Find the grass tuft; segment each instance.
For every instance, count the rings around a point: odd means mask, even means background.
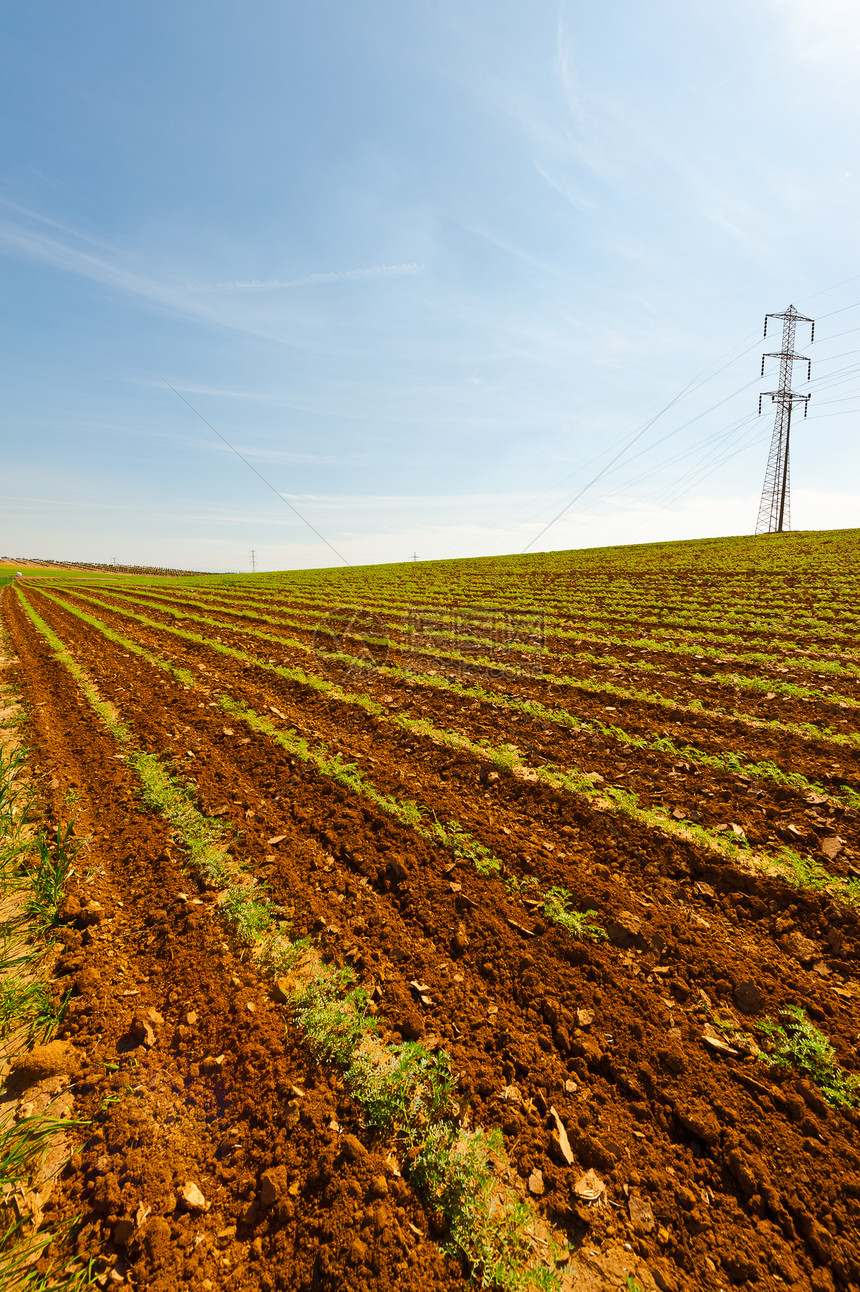
[[[48,1041],[63,1014],[68,996],[56,1004],[47,982],[40,977],[25,978],[21,972],[26,966],[35,972],[57,921],[57,910],[71,866],[69,839],[72,827],[58,827],[55,839],[27,838],[25,828],[31,798],[21,779],[26,759],[24,751],[0,752],[0,881],[6,891],[21,890],[22,909],[0,924],[0,1036],[5,1038],[22,1029],[31,1043]],[[80,1292],[91,1283],[91,1269],[54,1260],[42,1275],[35,1266],[50,1245],[61,1244],[67,1227],[24,1234],[27,1217],[5,1221],[9,1211],[0,1203],[0,1288],[30,1292]],[[56,1137],[88,1123],[41,1115],[16,1120],[10,1110],[0,1124],[0,1198],[4,1199],[32,1181]],[[31,944],[25,952],[21,949],[25,939]],[[35,851],[35,863],[28,864]]]
[[[72,866],[72,853],[74,845],[70,842],[74,826],[70,824],[64,828],[58,825],[55,839],[49,841],[40,836],[35,840],[38,856],[35,866],[27,873],[31,889],[24,908],[25,915],[29,917],[40,932],[47,933],[58,924],[58,910]]]
[[[794,1005],[780,1011],[786,1023],[780,1024],[769,1018],[759,1023],[758,1027],[767,1039],[768,1051],[763,1058],[781,1068],[793,1068],[810,1078],[819,1089],[826,1102],[834,1107],[854,1107],[860,1105],[860,1077],[847,1073],[838,1065],[834,1048],[826,1036],[812,1024],[801,1007]]]
[[[600,925],[593,923],[591,917],[597,916],[597,911],[592,909],[582,913],[571,908],[572,894],[565,887],[555,886],[546,891],[543,895],[542,912],[547,919],[561,927],[572,936],[578,939],[602,940],[607,938],[606,932]]]
[[[304,988],[295,1000],[294,1013],[297,1024],[304,1033],[315,1056],[320,1059],[347,1068],[352,1064],[357,1048],[365,1036],[376,1031],[376,1021],[367,1013],[368,997],[362,988],[354,986],[355,976],[351,969],[325,966],[314,980]]]
[[[408,1042],[389,1050],[389,1066],[373,1065],[366,1056],[360,1055],[354,1059],[344,1078],[346,1086],[363,1107],[368,1125],[386,1134],[393,1134],[413,1145],[425,1136],[430,1125],[449,1113],[455,1085],[448,1054],[443,1050],[432,1054],[420,1043]]]
[[[528,1231],[534,1220],[527,1205],[500,1190],[492,1165],[493,1159],[503,1155],[503,1141],[500,1131],[478,1132],[465,1137],[456,1127],[445,1123],[432,1126],[413,1164],[410,1178],[447,1223],[450,1245],[465,1254],[473,1277],[481,1287],[491,1287],[503,1292],[527,1292],[533,1288],[560,1289],[561,1279],[554,1269],[533,1266],[533,1249]]]

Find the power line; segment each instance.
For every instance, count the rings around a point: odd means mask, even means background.
[[[847,415],[851,415],[857,417],[858,413],[858,409],[853,409],[849,410],[843,410],[832,413],[822,414],[814,413],[808,420],[812,421],[816,420],[820,420],[826,417],[830,417]]]
[[[213,431],[250,470],[313,532],[347,567],[352,568],[351,564],[299,510],[263,476],[261,472],[230,443],[223,434],[219,431],[174,387],[166,379],[162,378],[167,386],[182,400],[209,429]]]
[[[536,542],[573,506],[575,502],[607,473],[658,419],[685,395],[699,378],[694,378],[690,383],[639,430],[605,467],[601,469],[529,543],[522,551],[526,552]],[[741,393],[755,383],[754,379],[707,408],[688,421],[664,435],[646,449],[641,450],[630,461],[642,456],[642,452],[649,452],[667,439],[676,434]],[[710,376],[715,376],[743,356],[739,355]],[[743,354],[757,346],[750,346]],[[698,385],[705,385],[704,380]]]
[[[678,454],[637,478],[637,482],[666,468],[710,445],[707,457],[697,465],[685,470],[677,477],[668,483],[661,483],[651,490],[639,496],[645,498],[654,497],[658,500],[664,496],[668,497],[682,485],[681,493],[694,486],[698,479],[711,473],[737,453],[746,450],[751,444],[743,444],[724,452],[733,439],[748,437],[752,429],[758,425],[757,414],[747,414],[727,428],[710,436],[707,440]]]
[[[816,360],[817,365],[833,361],[840,358],[860,353],[860,349],[856,348],[849,351],[829,356],[821,357]]]
[[[828,336],[822,337],[814,344],[819,344],[823,341],[831,340],[860,331],[860,327],[855,327],[836,334],[832,334]]]
[[[561,519],[580,498],[600,480],[623,458],[627,455],[633,446],[651,426],[685,395],[702,385],[734,362],[756,346],[749,346],[720,368],[713,372],[708,372],[711,365],[684,387],[682,391],[675,397],[641,428],[629,437],[612,459],[560,510],[522,550],[527,552],[557,521]],[[850,380],[860,371],[860,365],[849,365],[830,373],[826,373],[821,377],[814,379],[817,390],[824,390]],[[715,407],[733,397],[731,394],[709,409],[662,437],[654,443],[628,458],[628,462],[632,462],[641,457],[644,453],[649,452],[674,434],[678,433],[709,412]],[[860,273],[802,298],[805,301],[860,279]],[[811,344],[819,344],[823,341],[828,341],[860,331],[860,328],[853,328],[825,337],[819,337],[817,343],[811,336]],[[652,469],[646,476],[669,465],[692,452],[698,452],[704,445],[698,445],[693,449],[680,454],[659,466]],[[833,310],[819,316],[820,319],[828,318],[855,308],[860,307],[860,301]],[[734,450],[725,457],[718,460],[706,473],[709,474],[738,452],[752,445],[743,445],[738,449]],[[785,489],[786,499],[782,509],[787,504],[788,484],[787,439],[788,425],[784,426],[786,454],[785,469]],[[781,388],[780,392],[772,392],[772,397],[776,400],[776,395],[790,393],[792,402],[801,398],[806,406],[809,396],[796,395]],[[508,515],[514,515],[517,511],[544,496],[549,490],[545,490],[527,503],[517,505]],[[857,353],[857,350],[851,350],[837,355],[829,356],[821,362],[828,362]],[[599,454],[589,460],[590,463],[596,461],[610,450],[605,450],[603,454]],[[842,415],[839,413],[821,414],[818,416],[829,416]],[[790,422],[790,405],[786,417],[786,421]],[[782,482],[780,482],[780,500],[782,503]],[[742,390],[755,383],[750,382],[740,389]],[[563,479],[567,479],[576,472],[567,474]],[[717,439],[722,438],[723,433],[718,433]],[[825,404],[838,401],[821,401]],[[797,315],[798,320],[803,316]],[[740,341],[739,346],[745,343]],[[732,433],[730,428],[728,435]],[[739,394],[740,390],[734,393]],[[703,443],[707,444],[708,440]]]
[[[818,315],[817,318],[820,319],[831,317],[836,314],[855,308],[860,304],[860,302],[856,302],[825,314]]]
[[[590,458],[547,488],[523,502],[517,504],[496,521],[496,525],[502,525],[519,511],[531,506],[567,480],[574,476],[592,463],[598,461],[612,450],[613,446],[627,440],[626,448],[632,447],[633,443],[639,438],[643,430],[647,429],[685,395],[693,393],[747,354],[751,350],[757,348],[757,339],[752,345],[746,346],[749,336],[746,336],[706,366],[694,377],[687,384],[669,403],[661,408],[642,430],[634,430],[615,440],[613,444]],[[746,347],[741,350],[730,359],[712,372],[710,370],[716,364],[720,364],[725,357],[730,354],[740,346]],[[599,474],[586,488],[587,489],[599,478]],[[686,422],[685,426],[691,424]],[[552,521],[550,525],[556,523]]]
[[[860,279],[860,273],[828,287],[817,291],[800,300],[800,304],[842,286]]]
[[[662,506],[669,506],[736,456],[754,447],[767,436],[756,426],[757,418],[753,417],[750,424],[742,428],[742,435],[747,441],[734,446],[711,463],[704,462],[696,471],[688,473],[666,490],[668,496]],[[754,425],[756,433],[751,436]],[[679,485],[684,486],[678,490]]]

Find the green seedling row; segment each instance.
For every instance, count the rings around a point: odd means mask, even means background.
[[[366,1111],[369,1125],[415,1151],[411,1169],[418,1187],[446,1215],[452,1239],[484,1286],[504,1292],[526,1292],[530,1287],[561,1288],[556,1269],[537,1261],[532,1240],[538,1218],[531,1205],[508,1190],[501,1195],[491,1184],[490,1156],[499,1139],[482,1131],[464,1133],[457,1126],[451,1110],[454,1081],[445,1051],[430,1052],[419,1043],[368,1046],[379,1024],[365,1013],[367,1001],[351,970],[321,965],[310,983],[293,992],[293,1017],[316,1056],[341,1068],[348,1089]],[[193,789],[168,776],[153,757],[133,744],[132,734],[113,706],[99,698],[95,685],[64,644],[18,590],[26,614],[75,682],[98,718],[123,750],[123,757],[138,776],[145,802],[164,816],[192,864],[211,880],[211,868],[200,844],[211,850],[216,823],[198,812],[192,803]],[[233,882],[223,891],[220,911],[237,936],[252,947],[260,964],[274,974],[290,971],[297,953],[272,903],[254,898],[252,904],[242,899],[241,884]]]
[[[525,763],[513,746],[497,747],[484,741],[475,742],[460,733],[438,728],[424,719],[413,719],[402,713],[392,714],[365,694],[351,693],[322,678],[294,669],[288,669],[191,632],[149,620],[130,611],[121,611],[126,617],[204,646],[212,650],[313,689],[343,703],[357,705],[381,721],[423,738],[434,744],[470,754],[476,758],[526,779],[536,780],[556,790],[588,801],[592,808],[619,814],[645,827],[682,841],[696,844],[728,861],[749,864],[781,876],[798,886],[798,869],[790,849],[781,849],[778,853],[754,852],[744,840],[736,841],[708,831],[695,823],[674,821],[665,811],[641,808],[634,793],[612,786],[598,792],[586,772],[576,768],[562,769],[549,765],[533,767]],[[804,861],[805,887],[826,888],[838,899],[853,904],[860,896],[860,885],[855,881],[831,877],[818,862]],[[73,613],[73,607],[60,603]]]
[[[820,699],[843,704],[852,709],[860,707],[860,702],[852,697],[784,681],[772,675],[749,677],[736,673],[692,674],[666,669],[648,660],[626,660],[615,656],[584,651],[551,651],[522,642],[516,650],[523,654],[622,669],[629,672],[657,673],[661,676],[687,682],[693,681],[758,692],[771,692],[790,698],[806,701]],[[640,639],[630,643],[622,638],[593,638],[601,645],[635,645],[637,649],[687,654],[697,658],[712,656],[722,663],[740,663],[760,668],[787,663],[781,656],[760,653],[725,657],[725,652],[703,649],[698,642],[688,647],[670,646],[648,639]],[[131,597],[127,599],[172,613],[181,618],[192,618],[202,622],[218,622],[171,609],[177,602],[176,596],[161,595],[156,601]],[[393,642],[395,648],[411,654],[424,654],[441,658],[454,656],[439,645],[424,648],[409,639]],[[282,624],[293,630],[311,632],[314,626],[305,620],[281,617],[276,619],[266,616],[266,622]],[[787,661],[807,671],[828,672],[844,670],[831,662]],[[487,647],[492,644],[485,636],[457,632],[458,641]],[[229,607],[230,616],[260,621],[262,614]],[[559,639],[583,640],[578,634],[550,628],[551,634]],[[382,644],[382,640],[356,633],[356,638],[371,644]],[[440,622],[438,636],[444,640],[448,635]],[[202,607],[222,611],[229,609],[217,604]],[[313,609],[324,614],[324,608],[315,602]],[[223,628],[237,628],[236,624],[222,624]],[[397,611],[400,616],[409,613]],[[461,659],[470,659],[458,654]]]
[[[562,725],[595,732],[624,745],[688,759],[702,766],[732,774],[768,780],[800,790],[820,793],[838,803],[854,807],[860,800],[860,796],[846,785],[839,795],[827,795],[822,787],[799,774],[785,773],[775,763],[747,761],[737,754],[711,755],[691,745],[676,745],[669,737],[655,737],[650,740],[631,736],[615,725],[583,721],[563,710],[548,708],[535,701],[517,701],[482,687],[467,687],[440,677],[370,664],[353,656],[331,656],[351,666],[373,670],[383,676],[390,676],[455,693],[463,697],[481,700]],[[97,604],[167,632],[177,632],[169,626],[103,603]],[[292,679],[324,689],[332,685],[301,671],[290,671]],[[303,643],[284,640],[265,633],[248,630],[251,635],[282,645],[289,644],[309,653],[309,648]],[[378,706],[371,710],[376,717],[386,718],[386,711]],[[228,652],[232,649],[208,640],[209,646]],[[820,868],[819,885],[827,884],[826,872]],[[269,661],[255,659],[260,667],[273,668]],[[367,701],[365,696],[350,696],[351,702]],[[218,621],[202,620],[217,627],[229,627]],[[792,865],[787,869],[791,878],[797,875],[796,867]],[[348,694],[336,688],[337,698],[346,699]]]
[[[55,840],[32,833],[28,825],[32,800],[23,780],[27,756],[23,750],[6,751],[0,747],[0,889],[5,897],[14,896],[16,909],[0,923],[0,1037],[15,1050],[48,1041],[63,1017],[68,997],[56,1002],[46,975],[46,954],[50,951],[58,907],[71,866],[69,831],[58,828]],[[62,1267],[55,1259],[47,1271],[40,1273],[35,1264],[51,1244],[60,1245],[65,1232],[57,1228],[26,1232],[26,1216],[0,1227],[0,1287],[31,1292],[81,1292],[92,1282],[93,1268],[73,1263]],[[16,1120],[16,1109],[11,1105],[0,1122],[0,1195],[31,1184],[49,1150],[60,1137],[86,1126],[86,1122],[45,1113]]]
[[[610,696],[625,703],[635,702],[658,707],[670,711],[723,721],[739,722],[754,731],[772,731],[851,748],[860,748],[860,733],[838,733],[807,723],[785,723],[775,719],[762,719],[736,711],[730,711],[717,706],[707,708],[696,698],[685,703],[654,692],[621,687],[611,682],[580,678],[564,674],[538,673],[488,657],[470,656],[458,651],[409,646],[409,653],[425,655],[437,661],[447,661],[458,666],[465,665],[518,679],[522,678],[555,686],[566,687],[582,693]],[[306,654],[312,653],[312,648],[305,642],[231,624],[202,615],[193,615],[127,595],[124,599],[132,603],[159,609],[179,622],[190,621],[232,632],[241,632],[287,649],[298,650]],[[141,622],[168,631],[168,626],[158,621],[145,619],[119,607],[79,593],[81,598],[119,614],[130,614]],[[368,636],[362,639],[369,645],[386,646],[387,640]]]
[[[732,618],[730,608],[720,607],[720,632],[705,627],[700,613],[694,609],[686,616],[693,624],[691,630],[673,631],[672,622],[661,611],[660,616],[649,619],[637,613],[636,599],[628,596],[616,614],[607,617],[590,597],[583,600],[580,625],[575,625],[576,603],[566,599],[561,615],[549,616],[546,626],[551,635],[561,641],[590,642],[716,659],[720,662],[747,662],[760,666],[787,664],[802,670],[829,673],[852,672],[841,661],[860,659],[853,650],[840,650],[838,658],[815,659],[807,653],[789,658],[773,653],[774,641],[782,641],[791,649],[797,649],[797,632],[804,624],[792,614],[792,634],[782,636],[785,620],[778,615],[767,626],[767,638],[751,639],[724,632],[725,621]],[[241,597],[231,596],[229,601],[280,609],[285,605],[311,613],[325,614],[331,603],[316,595],[265,598],[250,592]],[[400,617],[435,614],[438,607],[416,603],[414,597],[405,602],[385,597],[376,588],[372,601],[355,601],[351,608],[357,611],[370,609]],[[635,620],[639,632],[644,625],[654,628],[653,636],[632,638],[610,634],[594,635],[594,625],[604,622],[628,622]],[[219,598],[209,589],[182,589],[183,598],[212,601]],[[852,632],[843,634],[846,645],[854,644],[859,623],[852,623]],[[447,609],[459,600],[456,589],[452,589],[441,609]],[[739,655],[726,657],[726,645],[744,647]],[[463,602],[470,608],[475,607],[469,591],[464,589]],[[537,603],[531,609],[547,612],[547,603]],[[178,594],[171,589],[170,593],[160,593],[168,600],[175,600]]]
[[[420,673],[385,665],[372,664],[355,656],[330,655],[323,657],[378,674],[449,692],[543,720],[561,726],[598,734],[624,746],[683,758],[702,766],[729,774],[771,781],[803,791],[821,794],[837,804],[853,807],[860,805],[860,795],[846,785],[839,793],[828,793],[821,785],[797,773],[786,773],[771,761],[752,761],[735,752],[716,755],[708,753],[691,744],[677,745],[668,737],[643,738],[630,735],[617,725],[581,719],[564,709],[546,706],[537,701],[522,701],[476,684],[471,686],[454,682],[442,676]],[[312,648],[299,640],[282,638],[258,630],[242,629],[245,634],[310,655]],[[89,596],[88,601],[112,612],[131,617],[148,626],[171,632],[170,626]],[[231,629],[231,625],[204,617],[177,615],[184,621],[188,619],[223,629]],[[507,665],[506,672],[522,675],[520,670]],[[72,608],[67,602],[58,602],[68,609]],[[547,681],[551,675],[541,675],[541,680]],[[456,656],[462,661],[468,657]],[[377,639],[365,638],[372,643]]]
[[[502,877],[510,893],[515,892],[514,881],[506,875],[504,862],[470,834],[455,820],[440,822],[432,810],[413,801],[382,793],[359,768],[322,744],[313,745],[293,729],[281,730],[267,717],[226,695],[220,695],[217,701],[227,716],[270,738],[290,755],[374,805],[430,843],[443,848],[470,865],[482,877],[497,874]],[[544,916],[576,937],[604,937],[603,930],[569,909],[570,892],[556,885],[543,896],[538,879],[531,877]],[[169,672],[195,689],[200,685],[187,670],[182,670],[107,627],[102,622],[57,598],[49,598],[79,617],[116,644],[146,659],[152,666]],[[217,850],[214,856],[206,855],[204,868],[210,877],[217,879],[225,863],[223,854]],[[166,790],[155,787],[148,790],[152,804],[167,815]],[[156,759],[154,768],[142,764],[138,773],[148,787],[162,770]],[[184,803],[171,803],[169,819],[178,819],[187,808]],[[333,689],[340,699],[340,688]]]

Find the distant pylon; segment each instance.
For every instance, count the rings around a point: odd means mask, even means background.
[[[811,324],[810,345],[814,339],[814,320],[800,315],[791,304],[785,312],[765,315],[764,336],[767,336],[768,319],[778,319],[783,321],[782,349],[779,353],[763,354],[761,372],[763,377],[766,358],[779,358],[779,387],[776,391],[762,392],[759,397],[759,414],[761,414],[763,397],[769,396],[776,405],[775,421],[756,527],[756,534],[790,531],[789,444],[792,410],[794,402],[803,402],[805,417],[810,395],[794,393],[791,389],[793,362],[798,361],[807,363],[807,381],[811,375],[811,361],[794,350],[796,326],[800,322],[807,322]]]

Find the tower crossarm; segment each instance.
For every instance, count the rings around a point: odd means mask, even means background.
[[[797,323],[803,322],[811,324],[810,344],[814,343],[814,320],[806,316],[802,316],[791,305],[786,311],[777,313],[770,313],[765,316],[763,336],[767,337],[767,327],[769,319],[775,319],[783,322],[784,328],[786,324],[793,330]]]
[[[798,402],[802,402],[804,406],[804,416],[807,416],[808,403],[811,398],[811,394],[802,394],[781,390],[776,391],[761,392],[759,396],[759,406],[758,411],[761,415],[763,399],[769,397],[783,406],[790,405]]]
[[[807,364],[807,381],[811,380],[811,359],[798,353],[793,351],[789,352],[772,352],[763,354],[760,375],[764,377],[766,358],[777,359],[783,362],[802,362]]]

